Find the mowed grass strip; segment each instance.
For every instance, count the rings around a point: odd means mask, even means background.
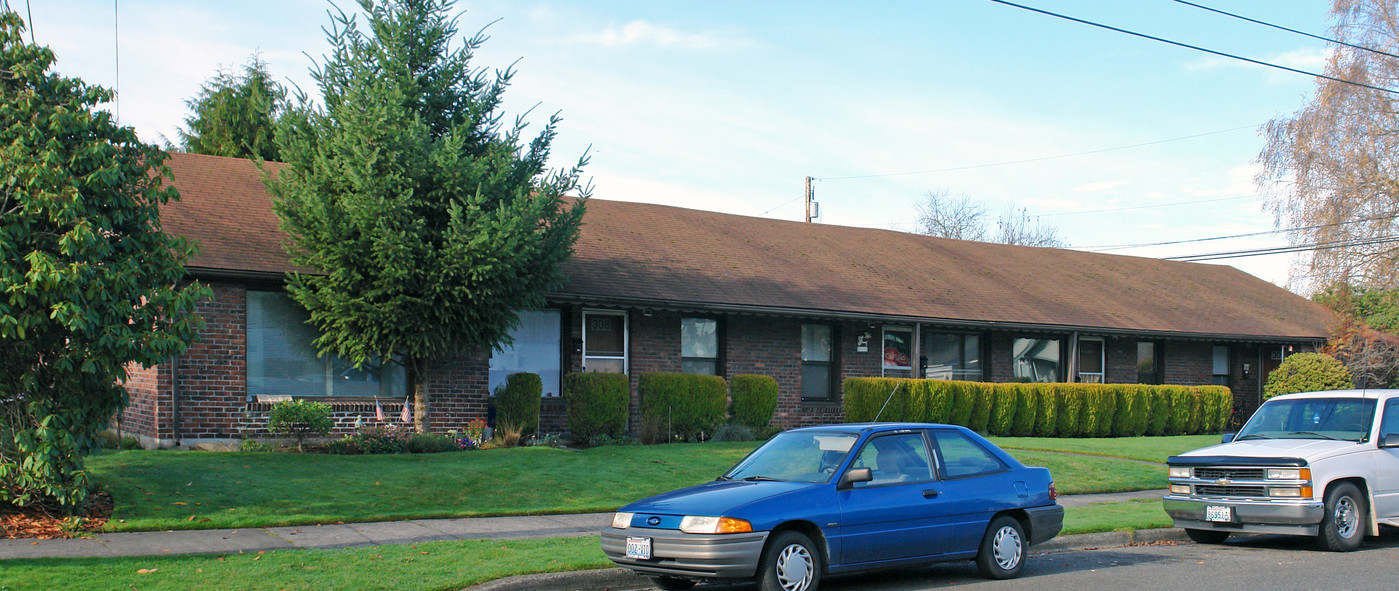
[[[390,591],[449,591],[512,575],[593,569],[613,566],[603,555],[596,536],[534,540],[471,540],[324,550],[285,550],[240,554],[74,559],[31,559],[3,561],[2,589],[20,591],[138,589],[142,591],[224,591],[292,589]]]
[[[1061,535],[1142,529],[1165,528],[1172,527],[1172,520],[1164,511],[1161,499],[1134,499],[1126,501],[1096,504],[1082,507],[1070,507],[1065,509],[1064,528]]]
[[[1105,493],[1159,489],[1166,488],[1166,468],[1134,461],[1096,456],[1068,455],[1060,453],[1018,450],[1006,450],[1015,458],[1028,466],[1048,467],[1059,495],[1067,495]]]
[[[1104,438],[1054,438],[1032,437],[993,437],[989,439],[997,445],[1009,451],[1018,449],[1031,450],[1054,451],[1130,459],[1164,464],[1169,456],[1220,443],[1221,435],[1187,435],[1181,436]]]
[[[264,452],[124,451],[90,457],[87,462],[93,481],[111,492],[116,506],[108,528],[117,531],[230,528],[433,518],[608,511],[640,498],[714,479],[755,447],[755,442],[639,446],[613,446],[573,451],[540,447],[445,453],[353,456]]]

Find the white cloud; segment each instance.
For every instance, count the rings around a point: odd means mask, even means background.
[[[1126,180],[1104,180],[1085,184],[1078,186],[1073,189],[1074,192],[1097,192],[1109,190],[1129,184]]]
[[[611,47],[642,45],[696,49],[704,49],[739,44],[740,40],[718,33],[691,33],[641,20],[634,20],[620,27],[610,26],[599,33],[579,35],[572,38],[577,41]]]

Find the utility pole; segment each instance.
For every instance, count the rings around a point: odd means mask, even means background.
[[[820,214],[818,213],[813,217],[813,204],[812,177],[806,175],[805,180],[805,190],[804,194],[805,202],[805,212],[804,221],[811,224],[814,218]],[[817,210],[819,213],[819,206],[817,206]]]

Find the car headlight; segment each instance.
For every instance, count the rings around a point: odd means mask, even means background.
[[[1190,467],[1182,467],[1172,466],[1168,468],[1168,478],[1190,478],[1192,474]]]
[[[612,521],[612,527],[619,529],[627,529],[630,525],[634,514],[627,512],[618,512],[614,514]]]
[[[679,527],[682,532],[697,534],[716,534],[745,533],[753,531],[751,523],[742,519],[712,516],[684,516]]]
[[[1307,468],[1269,468],[1266,472],[1266,478],[1270,480],[1310,480],[1310,470]]]

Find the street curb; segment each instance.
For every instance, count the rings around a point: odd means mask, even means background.
[[[594,591],[618,588],[635,589],[639,585],[649,585],[647,578],[622,568],[608,568],[596,570],[514,576],[487,582],[466,589],[470,591]],[[1060,536],[1031,548],[1031,553],[1042,553],[1116,547],[1138,544],[1184,541],[1188,539],[1182,529],[1174,528],[1150,529],[1069,535]]]

